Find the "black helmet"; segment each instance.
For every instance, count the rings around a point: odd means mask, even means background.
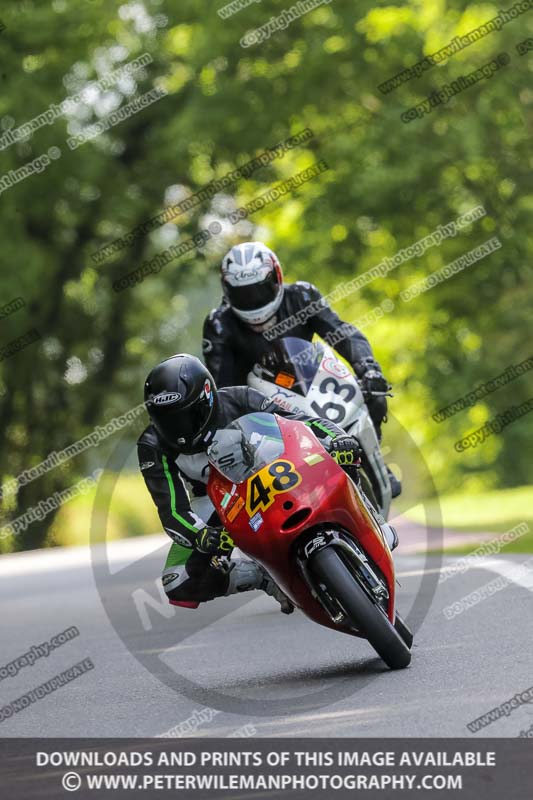
[[[216,426],[217,398],[217,389],[211,374],[198,358],[187,354],[177,354],[163,361],[152,370],[146,379],[144,393],[146,409],[157,431],[167,445],[179,449],[185,453],[199,452],[207,446],[208,441]]]

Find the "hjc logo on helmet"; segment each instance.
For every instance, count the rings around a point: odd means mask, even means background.
[[[181,394],[176,392],[164,392],[159,394],[152,399],[152,403],[158,406],[163,405],[167,405],[181,400]]]

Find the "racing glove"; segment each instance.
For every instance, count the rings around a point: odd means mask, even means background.
[[[223,528],[217,527],[207,526],[199,532],[196,542],[196,549],[203,553],[215,556],[225,556],[229,555],[234,547],[234,543],[227,531]]]
[[[343,435],[335,438],[331,443],[329,447],[329,454],[337,463],[340,467],[349,466],[359,467],[361,463],[361,448],[356,438],[349,435]]]
[[[391,387],[381,371],[379,364],[372,359],[368,361],[364,364],[364,370],[361,376],[362,383],[364,392],[369,395],[379,394],[378,395],[389,393]]]

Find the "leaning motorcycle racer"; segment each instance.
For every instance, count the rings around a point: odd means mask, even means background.
[[[203,337],[203,355],[206,363],[219,387],[244,384],[251,369],[270,348],[269,329],[277,336],[291,336],[311,341],[315,333],[325,339],[341,327],[349,333],[334,346],[351,366],[357,377],[361,379],[369,412],[380,440],[382,423],[387,416],[387,401],[385,396],[371,396],[372,392],[387,392],[390,387],[373,355],[370,345],[363,333],[354,326],[343,323],[314,285],[301,281],[285,285],[280,264],[276,254],[262,242],[245,242],[231,248],[222,261],[221,273],[224,298],[222,304],[213,310],[204,322]],[[401,483],[388,469],[393,498],[401,494]]]
[[[331,422],[285,411],[259,392],[247,386],[218,389],[210,373],[198,358],[185,354],[177,354],[163,361],[151,371],[145,383],[145,404],[151,421],[138,440],[139,466],[148,489],[156,505],[164,529],[173,541],[162,576],[164,588],[171,604],[194,608],[200,603],[221,596],[260,588],[276,599],[285,613],[293,611],[292,604],[256,562],[235,559],[232,563],[221,557],[230,555],[234,543],[223,528],[206,492],[209,468],[206,452],[216,429],[227,425],[242,415],[253,412],[268,412],[305,421],[340,465],[358,466],[359,447],[356,439]]]

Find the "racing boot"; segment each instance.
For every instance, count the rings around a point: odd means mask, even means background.
[[[253,561],[235,560],[232,564],[232,568],[229,574],[229,581],[227,590],[225,596],[237,593],[258,589],[273,597],[280,605],[282,613],[289,614],[294,611],[294,607],[290,601],[262,568]]]
[[[400,495],[402,490],[402,486],[400,481],[394,474],[388,465],[386,467],[391,487],[391,492],[392,498],[396,498]]]
[[[387,543],[391,552],[398,546],[399,542],[398,535],[395,528],[391,524],[384,522],[381,526],[383,532]]]
[[[286,596],[272,579],[265,573],[263,582],[260,588],[268,595],[272,596],[280,605],[281,612],[285,614],[291,614],[294,610],[294,606],[287,596]]]

